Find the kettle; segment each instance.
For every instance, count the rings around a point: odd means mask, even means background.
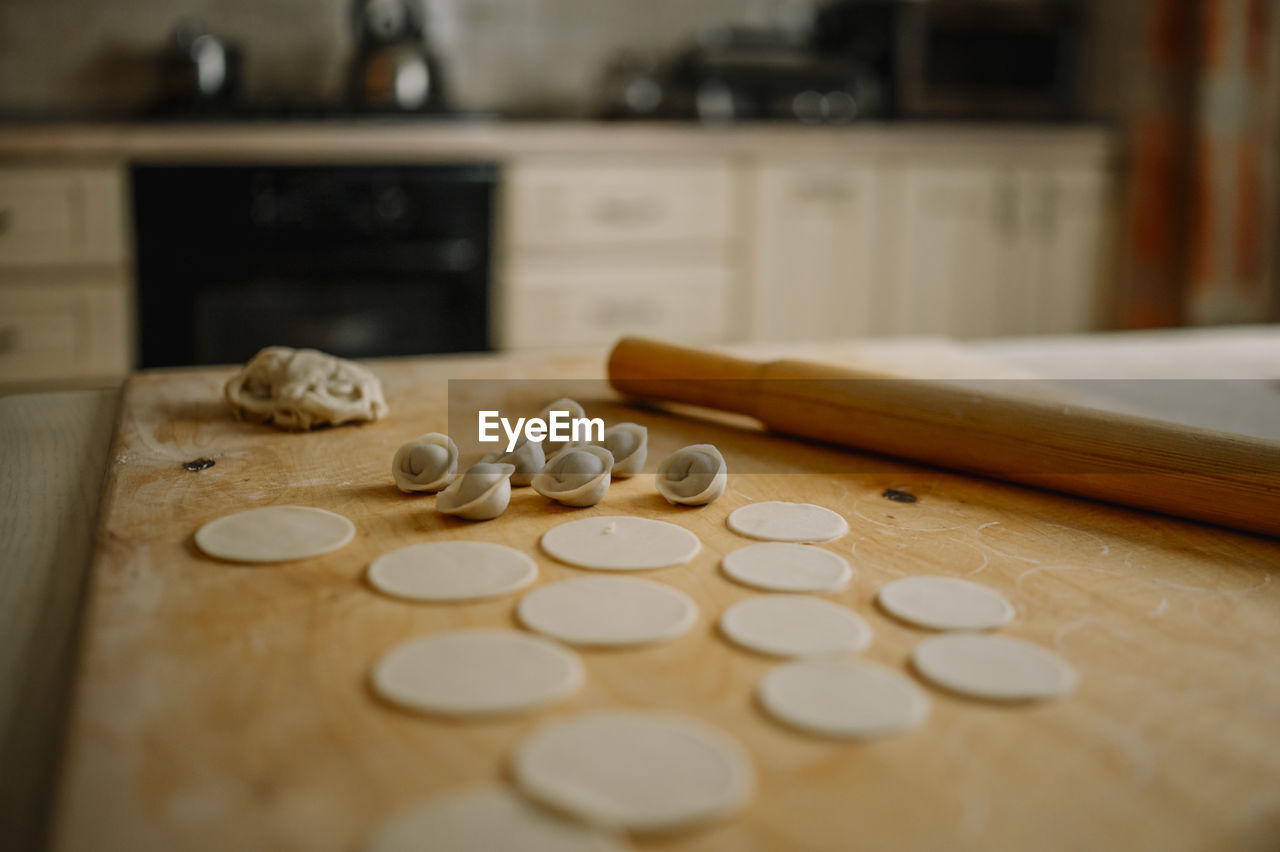
[[[171,34],[169,46],[162,58],[162,82],[161,105],[170,110],[195,111],[224,109],[238,93],[241,75],[241,52],[239,46],[207,31],[201,23],[192,18],[180,22]]]
[[[424,23],[420,8],[409,0],[354,0],[353,21],[357,36],[357,45],[350,76],[350,92],[353,103],[358,107],[372,112],[425,112],[443,110],[444,94],[439,63],[428,47]]]

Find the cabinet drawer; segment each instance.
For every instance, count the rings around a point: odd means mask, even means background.
[[[728,240],[731,232],[732,180],[728,163],[713,161],[674,165],[648,166],[631,165],[589,166],[536,164],[518,165],[512,169],[507,186],[508,216],[506,224],[511,245],[518,247],[555,248]]]
[[[607,344],[626,334],[643,334],[678,340],[712,342],[724,339],[728,326],[728,290],[726,273],[632,270],[588,275],[558,276],[548,281],[526,280],[509,290],[502,313],[503,339],[506,348],[524,348]]]
[[[0,381],[17,381],[123,375],[130,369],[128,290],[123,280],[67,281],[0,284]]]
[[[116,169],[38,169],[10,168],[0,170],[0,265],[9,267],[122,261],[126,256],[123,215],[123,177]]]

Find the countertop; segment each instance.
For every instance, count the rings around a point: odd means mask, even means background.
[[[840,128],[769,124],[710,126],[673,122],[532,122],[489,120],[425,121],[366,120],[195,122],[72,123],[0,124],[0,162],[29,163],[66,161],[155,161],[426,162],[461,158],[495,160],[537,155],[633,155],[842,156],[879,151],[895,156],[924,152],[943,152],[952,157],[1009,149],[1024,158],[1051,157],[1055,163],[1074,160],[1093,165],[1116,154],[1116,134],[1101,125],[927,124],[863,123]]]
[[[38,842],[58,754],[86,566],[92,546],[98,500],[118,398],[112,390],[12,396],[0,400],[0,467],[6,471],[0,496],[0,609],[0,763],[6,767],[1,794],[0,835],[19,838],[18,849]],[[1023,375],[1056,378],[1156,380],[1146,410],[1172,418],[1263,434],[1275,429],[1275,393],[1260,405],[1238,406],[1232,423],[1221,418],[1226,396],[1212,405],[1217,422],[1205,423],[1206,412],[1189,411],[1175,399],[1160,401],[1159,387],[1181,399],[1188,388],[1159,382],[1168,379],[1213,380],[1197,387],[1231,388],[1255,396],[1258,386],[1221,380],[1264,380],[1273,392],[1280,374],[1280,326],[1117,334],[966,344],[935,340],[863,341],[824,346],[739,348],[764,358],[780,350],[832,359],[855,353],[861,364],[910,375],[981,378]],[[583,353],[603,365],[604,352]],[[941,375],[929,365],[946,364]]]

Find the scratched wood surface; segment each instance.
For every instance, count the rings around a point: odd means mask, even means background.
[[[706,440],[723,449],[732,473],[727,494],[700,510],[668,506],[656,495],[650,475],[616,483],[597,508],[558,508],[527,489],[516,491],[506,516],[480,525],[441,517],[429,496],[408,497],[395,490],[388,467],[396,447],[424,431],[447,429],[448,379],[599,379],[605,358],[578,356],[375,362],[393,412],[379,423],[293,435],[233,420],[220,398],[225,369],[140,374],[127,387],[112,454],[54,827],[54,848],[203,849],[350,850],[382,817],[435,792],[504,779],[510,747],[546,720],[590,709],[642,706],[686,713],[720,726],[747,746],[759,776],[758,796],[739,816],[691,833],[635,840],[639,848],[673,850],[879,849],[1272,849],[1280,832],[1280,586],[1278,541],[792,441],[734,425],[585,398],[591,413],[650,426],[650,471],[667,451]],[[1002,707],[927,689],[934,705],[928,722],[907,734],[871,743],[829,741],[794,732],[764,717],[753,701],[753,686],[777,662],[731,647],[715,633],[715,620],[728,605],[755,593],[720,574],[719,558],[748,542],[728,531],[724,519],[737,506],[768,499],[812,501],[844,514],[851,533],[825,547],[850,559],[857,573],[847,590],[825,596],[862,613],[875,632],[865,656],[901,670],[922,632],[891,620],[872,604],[877,588],[896,577],[926,573],[968,577],[999,589],[1016,605],[1017,619],[1002,631],[1058,651],[1078,669],[1081,686],[1071,697],[1048,703]],[[413,604],[378,596],[361,579],[370,560],[389,549],[422,541],[467,539],[503,542],[533,556],[543,584],[579,574],[538,551],[538,535],[564,520],[599,514],[634,514],[671,521],[696,532],[705,547],[690,564],[647,574],[690,593],[702,610],[696,628],[674,641],[642,649],[582,652],[589,678],[579,695],[546,711],[472,724],[413,715],[380,703],[365,686],[368,667],[383,651],[412,636],[465,625],[515,626],[516,596],[462,605]],[[244,568],[200,556],[191,535],[203,522],[246,507],[286,503],[322,506],[352,518],[358,538],[337,554],[274,566]],[[919,502],[905,505],[880,497],[886,487],[911,491]],[[181,464],[201,456],[217,461],[210,469],[188,473]],[[552,385],[512,385],[512,394],[549,394]]]

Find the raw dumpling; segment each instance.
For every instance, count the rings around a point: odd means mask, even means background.
[[[634,476],[642,469],[647,456],[647,428],[635,423],[625,422],[616,424],[605,430],[601,445],[612,454],[614,461],[611,473],[613,477],[624,478]]]
[[[487,454],[479,460],[484,463],[500,463],[511,464],[516,468],[510,478],[511,486],[516,487],[529,486],[535,475],[543,469],[546,463],[546,457],[541,443],[529,441],[523,433],[517,440],[516,448],[510,452],[497,451]]]
[[[403,445],[394,455],[392,470],[397,487],[404,492],[437,492],[449,485],[456,477],[458,462],[458,451],[456,445],[447,435],[434,432],[425,434]]]
[[[311,349],[295,349],[278,346],[262,349],[224,387],[225,398],[240,419],[273,424],[281,429],[304,430],[320,426],[375,420],[389,413],[379,380],[364,366]]]
[[[609,487],[613,456],[608,450],[598,446],[589,445],[569,448],[557,454],[532,481],[532,486],[538,493],[569,506],[584,507],[596,504],[603,498]]]
[[[585,418],[585,411],[582,405],[570,398],[561,398],[551,403],[542,410],[535,418],[545,421],[550,428],[550,416],[553,411],[567,412],[569,420]],[[546,458],[549,459],[558,452],[570,445],[571,441],[552,441],[548,439],[542,442],[542,447]]]
[[[703,444],[684,447],[667,457],[657,469],[656,486],[663,497],[673,504],[703,505],[711,502],[721,495],[725,489],[727,481],[727,468],[724,458],[712,444]]]
[[[474,464],[436,497],[436,507],[443,514],[455,515],[468,520],[486,520],[498,517],[505,511],[510,499],[510,476],[516,470],[512,464],[481,463]]]

